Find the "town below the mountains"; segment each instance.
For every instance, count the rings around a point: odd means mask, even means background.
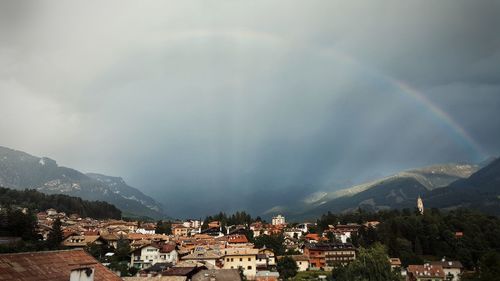
[[[11,231],[8,236],[4,233],[0,240],[0,266],[0,280],[138,280],[189,280],[226,281],[249,280],[267,281],[276,280],[486,280],[498,272],[500,261],[499,253],[490,249],[499,249],[500,222],[498,218],[463,209],[444,213],[436,209],[424,210],[424,202],[419,197],[414,210],[408,209],[370,213],[360,210],[340,215],[327,213],[315,222],[288,223],[283,215],[273,216],[270,223],[241,211],[231,215],[220,213],[201,220],[196,219],[149,222],[145,221],[112,219],[96,219],[62,212],[52,208],[35,212],[26,208],[1,208],[3,230]]]

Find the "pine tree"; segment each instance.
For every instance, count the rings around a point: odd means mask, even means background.
[[[295,276],[297,273],[298,268],[295,261],[294,261],[292,257],[288,256],[285,256],[279,260],[277,264],[277,269],[280,274],[280,276],[284,278],[284,280],[286,280],[290,278]]]
[[[62,224],[59,218],[57,218],[54,222],[52,226],[52,228],[48,235],[47,240],[47,246],[51,249],[59,249],[63,240]]]

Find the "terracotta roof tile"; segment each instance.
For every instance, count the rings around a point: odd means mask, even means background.
[[[25,281],[43,281],[47,280],[56,281],[68,281],[72,269],[79,267],[82,265],[90,266],[95,268],[95,281],[115,281],[123,280],[101,264],[91,256],[82,250],[62,250],[60,251],[30,252],[25,253],[5,254],[0,254],[0,280]]]

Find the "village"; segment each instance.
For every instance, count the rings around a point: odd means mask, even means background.
[[[216,220],[207,222],[197,219],[169,222],[167,231],[160,229],[161,223],[107,219],[101,220],[81,217],[75,214],[66,214],[53,209],[37,213],[37,233],[46,240],[56,223],[62,232],[61,250],[52,251],[1,255],[2,263],[16,263],[25,270],[39,271],[40,277],[50,273],[43,272],[42,260],[52,263],[59,261],[72,260],[67,270],[71,272],[72,280],[125,280],[134,281],[163,280],[190,280],[225,281],[252,280],[263,281],[284,280],[291,276],[280,276],[279,263],[285,259],[293,260],[294,264],[290,266],[297,276],[301,274],[309,279],[302,280],[326,280],[328,273],[340,266],[344,266],[357,259],[358,249],[351,243],[351,239],[362,228],[376,228],[379,221],[367,221],[362,224],[351,223],[331,225],[321,234],[314,233],[315,223],[306,222],[290,224],[282,215],[274,216],[269,224],[264,221],[256,221],[246,225],[225,225]],[[407,280],[459,280],[463,268],[460,262],[443,260],[430,263],[413,265],[403,268],[398,257],[389,258],[391,268]],[[285,252],[276,253],[275,247],[250,242],[263,237],[282,237],[278,240]],[[113,259],[117,254],[127,259]],[[282,267],[287,265],[283,262]]]

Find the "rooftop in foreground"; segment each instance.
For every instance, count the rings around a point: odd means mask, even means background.
[[[86,267],[95,269],[94,281],[120,281],[122,279],[100,263],[82,249],[76,250],[66,250],[52,251],[0,254],[0,280],[19,281],[66,281],[70,280],[70,275],[72,270]]]

